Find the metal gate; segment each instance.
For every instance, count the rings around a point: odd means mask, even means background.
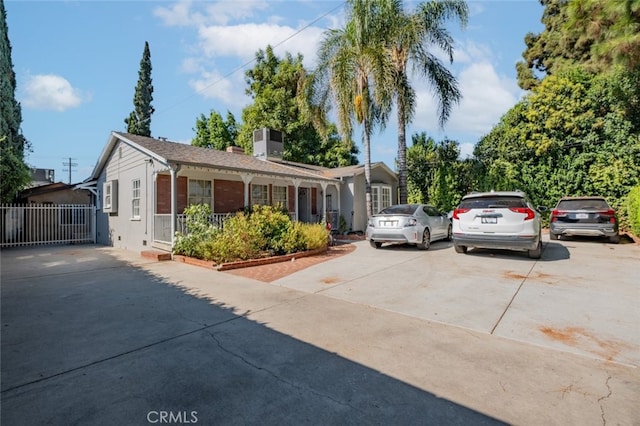
[[[89,205],[62,204],[58,205],[50,204],[30,204],[26,205],[12,204],[1,204],[0,209],[0,247],[21,246],[51,244],[95,243],[95,206]]]

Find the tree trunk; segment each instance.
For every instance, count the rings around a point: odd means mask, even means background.
[[[404,120],[405,114],[405,106],[401,97],[398,97],[397,106],[398,136],[398,162],[399,192],[399,204],[407,204],[407,182],[406,145],[406,128]]]
[[[367,219],[373,215],[372,201],[371,192],[371,157],[370,142],[371,126],[369,121],[366,117],[363,121],[364,129],[364,138],[365,160],[364,168],[365,176],[365,197],[366,203]]]

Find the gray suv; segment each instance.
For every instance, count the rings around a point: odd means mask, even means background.
[[[523,192],[519,191],[487,192],[472,193],[464,196],[452,216],[452,235],[455,251],[459,253],[466,253],[468,248],[506,249],[510,250],[527,251],[530,258],[539,259],[542,253],[541,230],[541,219],[539,211],[545,211],[545,207],[534,208]]]
[[[577,236],[606,237],[612,243],[618,243],[620,239],[616,212],[607,202],[603,197],[592,196],[594,197],[568,197],[560,199],[557,205],[552,211],[550,218],[550,240],[556,240],[561,236]]]

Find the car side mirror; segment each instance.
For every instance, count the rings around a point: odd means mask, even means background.
[[[545,212],[549,210],[548,207],[544,206],[537,206],[536,209],[540,212]]]

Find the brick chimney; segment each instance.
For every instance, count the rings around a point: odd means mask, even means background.
[[[244,154],[244,151],[242,147],[234,146],[229,146],[226,148],[226,152],[237,154]]]

